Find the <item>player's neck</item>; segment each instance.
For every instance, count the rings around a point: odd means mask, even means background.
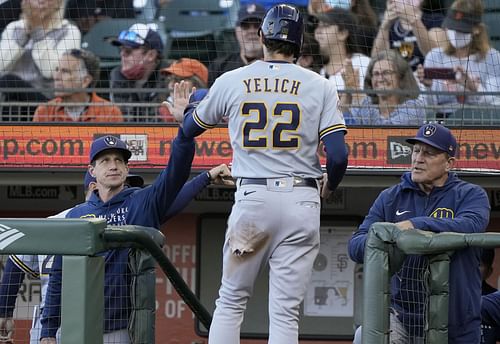
[[[293,63],[294,61],[294,57],[281,54],[282,53],[272,53],[264,51],[264,60],[267,61],[283,61]]]

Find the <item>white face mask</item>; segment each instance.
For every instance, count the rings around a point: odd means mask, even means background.
[[[350,10],[351,6],[351,0],[327,0],[324,2],[332,8],[339,8],[343,9]]]
[[[470,33],[464,33],[453,30],[447,29],[446,32],[448,38],[451,44],[454,48],[459,49],[465,47],[470,44],[470,43],[472,39],[472,34]]]

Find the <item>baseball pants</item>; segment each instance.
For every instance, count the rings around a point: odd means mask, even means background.
[[[298,330],[299,306],[303,299],[311,275],[313,263],[319,250],[320,202],[320,196],[317,188],[306,186],[292,186],[291,178],[282,178],[290,181],[275,184],[275,180],[268,180],[267,185],[237,184],[238,188],[235,194],[235,201],[228,223],[223,251],[223,274],[209,335],[209,344],[240,344],[240,329],[248,300],[252,294],[255,280],[262,269],[269,263],[269,344],[298,344]]]

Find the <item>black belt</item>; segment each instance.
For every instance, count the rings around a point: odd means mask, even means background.
[[[316,188],[318,187],[318,183],[316,179],[312,178],[302,178],[294,177],[294,181],[293,186],[300,187],[311,187]],[[240,185],[267,185],[267,183],[268,179],[264,178],[241,178],[240,181]],[[280,178],[276,178],[277,181]]]

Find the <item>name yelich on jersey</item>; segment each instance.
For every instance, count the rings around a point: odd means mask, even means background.
[[[296,80],[293,80],[277,78],[272,79],[268,78],[249,78],[244,80],[243,81],[247,93],[261,92],[286,93],[297,96],[300,88],[301,82]]]

